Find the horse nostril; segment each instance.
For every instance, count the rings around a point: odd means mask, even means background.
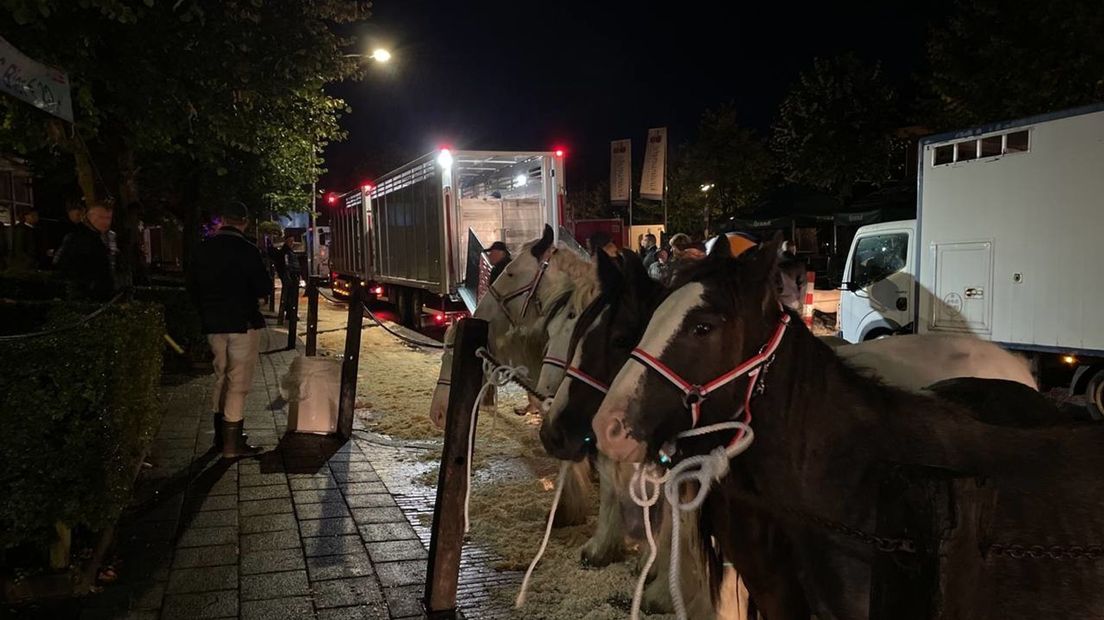
[[[598,437],[600,443],[612,444],[624,440],[627,435],[627,430],[621,417],[612,417],[602,430],[602,435]]]

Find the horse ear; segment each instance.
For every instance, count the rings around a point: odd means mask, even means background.
[[[541,239],[529,249],[532,255],[540,261],[546,253],[552,246],[554,235],[553,230],[550,226],[546,224]]]
[[[723,260],[732,257],[731,248],[726,235],[721,235],[711,240],[712,246],[709,251],[708,257],[711,259]]]
[[[613,258],[609,257],[605,252],[600,251],[595,254],[597,262],[598,277],[600,289],[603,295],[612,298],[618,295],[624,282],[624,278],[621,270]]]

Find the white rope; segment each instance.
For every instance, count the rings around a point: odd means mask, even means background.
[[[466,465],[466,477],[467,483],[465,491],[464,508],[464,533],[468,534],[470,527],[470,520],[469,516],[470,508],[471,484],[475,434],[478,411],[490,387],[503,387],[513,381],[515,377],[527,378],[529,372],[523,367],[513,367],[505,365],[496,366],[484,357],[483,359],[484,382],[473,404],[468,439]],[[477,356],[486,350],[482,347],[475,352]]]
[[[645,510],[646,534],[651,530],[648,520],[648,502],[655,503],[655,499],[646,493],[647,484],[662,486],[663,494],[670,508],[671,528],[670,566],[668,576],[668,584],[676,616],[680,620],[687,620],[684,598],[681,589],[681,571],[679,551],[680,537],[680,516],[682,512],[691,512],[699,509],[715,481],[723,479],[729,471],[729,461],[746,450],[754,440],[754,434],[750,426],[742,422],[729,421],[689,430],[675,436],[676,440],[728,430],[744,431],[738,440],[727,446],[717,448],[708,454],[693,456],[681,461],[664,475],[659,476],[646,468],[637,467],[630,485],[630,494],[632,501]],[[638,619],[646,571],[637,582],[638,593],[633,595],[632,620]],[[698,488],[693,498],[684,502],[680,500],[680,491],[683,483],[698,482]],[[651,553],[648,568],[656,555],[654,540],[649,539]]]
[[[665,477],[657,477],[653,474],[644,474],[640,464],[634,464],[634,474],[631,480],[629,490],[630,496],[635,504],[641,507],[643,516],[646,537],[649,547],[649,555],[638,578],[634,592],[631,613],[631,620],[639,620],[640,609],[647,578],[657,557],[657,548],[652,529],[650,509],[658,502],[662,488],[661,483],[654,482],[665,480]],[[650,483],[654,488],[654,493],[649,493],[647,489]]]
[[[549,541],[554,519],[566,480],[567,472],[573,463],[563,460],[558,479],[543,538],[537,553],[528,567],[515,602],[515,608],[520,609],[525,603],[530,579],[536,567],[543,555]]]

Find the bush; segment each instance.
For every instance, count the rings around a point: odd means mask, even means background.
[[[73,297],[73,288],[71,283],[52,272],[38,271],[10,272],[0,273],[0,299],[21,300],[36,300],[69,299]]]
[[[184,288],[176,287],[152,286],[154,287],[135,287],[134,292],[134,299],[159,304],[164,310],[164,320],[167,334],[184,349],[186,357],[190,360],[204,360],[208,352],[205,335],[203,334],[201,316]]]
[[[160,421],[160,409],[157,397],[164,326],[159,307],[145,303],[116,304],[83,326],[42,337],[0,343],[0,483],[0,549],[51,543],[55,522],[96,532],[115,523],[127,504],[138,466]],[[67,325],[98,307],[90,304],[28,302],[0,305],[0,319],[15,319],[22,331]]]

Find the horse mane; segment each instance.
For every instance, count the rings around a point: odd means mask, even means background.
[[[550,299],[555,299],[573,287],[570,300],[571,308],[577,313],[581,312],[599,295],[599,285],[596,264],[587,258],[582,257],[573,249],[561,243],[558,247],[558,251],[553,254],[550,260],[550,267],[554,267],[565,275],[568,280],[546,296]]]

